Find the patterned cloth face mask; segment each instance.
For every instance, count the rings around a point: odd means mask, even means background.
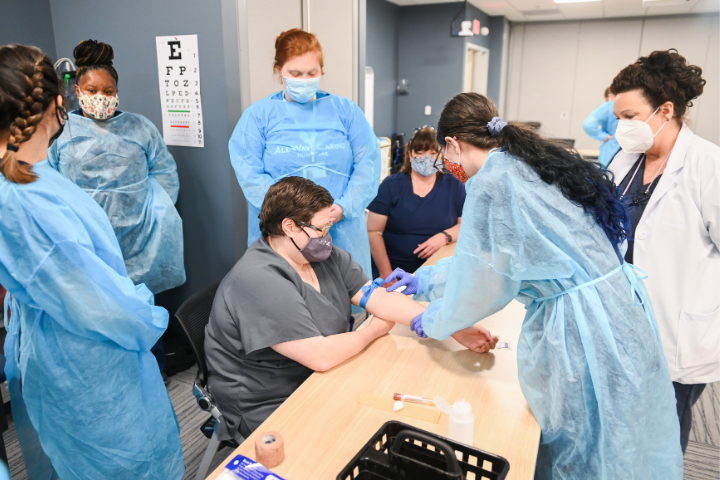
[[[463,184],[467,182],[469,178],[463,167],[459,163],[455,163],[450,161],[446,156],[444,159],[445,168],[458,180]],[[460,155],[462,154],[458,153],[458,162],[460,161]]]
[[[117,96],[107,96],[102,94],[88,95],[81,92],[78,96],[79,104],[86,116],[98,120],[105,120],[112,117],[117,110],[119,99]]]
[[[423,157],[415,158],[411,158],[411,166],[414,171],[424,177],[428,177],[438,172],[434,165],[435,158],[429,155],[424,155]]]

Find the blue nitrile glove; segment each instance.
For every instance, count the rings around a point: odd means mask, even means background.
[[[397,279],[399,280],[388,288],[387,287],[387,292],[392,292],[401,287],[406,285],[406,289],[402,292],[405,295],[412,295],[416,294],[418,290],[419,280],[412,274],[406,272],[400,268],[396,268],[384,281],[388,283]]]
[[[423,312],[412,320],[410,328],[414,332],[421,338],[429,338],[424,332],[422,324],[422,320]]]

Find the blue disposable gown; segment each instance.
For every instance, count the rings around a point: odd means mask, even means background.
[[[57,473],[52,479],[180,479],[184,471],[178,424],[155,358],[150,350],[168,326],[168,314],[165,309],[153,306],[153,294],[143,285],[136,286],[127,276],[121,250],[105,213],[90,197],[43,161],[33,166],[39,180],[25,185],[10,183],[0,174],[0,281],[7,290],[6,306],[11,310],[10,322],[6,317],[6,373],[13,388],[13,410],[18,399],[24,402],[29,420],[17,426],[36,430],[19,438],[38,438]]]
[[[615,137],[618,122],[618,118],[614,114],[614,101],[608,101],[592,112],[583,122],[583,129],[589,136],[596,140],[603,142],[600,147],[600,154],[597,161],[605,168],[621,148]],[[607,141],[604,141],[609,135],[613,137]]]
[[[499,311],[515,298],[526,305],[527,310],[517,348],[520,383],[525,397],[543,431],[535,476],[541,479],[682,479],[683,466],[674,393],[646,290],[629,263],[622,267],[603,229],[582,208],[569,202],[556,186],[548,185],[528,166],[505,152],[491,155],[479,173],[469,180],[461,227],[454,256],[433,266],[418,269],[419,289],[416,299],[432,301],[422,319],[424,333],[440,340]],[[569,290],[614,272],[604,280],[573,290]],[[558,294],[562,295],[544,300],[537,299]]]
[[[320,91],[316,100],[302,104],[285,100],[282,91],[252,104],[242,115],[229,142],[230,157],[240,185],[249,204],[248,227],[248,246],[260,237],[258,215],[267,190],[277,181],[286,176],[303,176],[328,189],[338,205],[344,209],[344,219],[333,226],[331,232],[334,244],[350,253],[367,275],[371,276],[370,253],[365,214],[365,209],[377,194],[380,175],[380,153],[378,141],[360,108],[348,99]]]
[[[48,160],[53,167],[92,196],[103,208],[110,220],[121,248],[129,277],[137,284],[143,283],[155,294],[183,284],[186,279],[184,267],[182,221],[174,205],[178,197],[179,183],[176,164],[154,124],[141,115],[123,112],[105,121],[90,119],[74,112],[70,115],[63,133],[50,147]]]

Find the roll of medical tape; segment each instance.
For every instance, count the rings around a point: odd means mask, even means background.
[[[284,438],[277,432],[271,431],[269,432],[265,432],[256,437],[255,442],[256,461],[268,468],[273,468],[279,465],[283,462],[285,457],[284,448]]]

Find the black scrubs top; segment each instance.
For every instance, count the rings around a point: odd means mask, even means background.
[[[209,375],[208,386],[225,420],[221,433],[221,440],[231,439],[238,430],[245,436],[254,430],[290,395],[314,372],[310,369],[274,351],[269,347],[280,343],[318,336],[327,336],[347,332],[351,313],[351,299],[369,280],[361,268],[346,251],[334,247],[328,260],[312,264],[320,285],[321,293],[302,280],[295,270],[261,238],[252,244],[220,284],[206,331],[204,346]]]
[[[627,190],[623,198],[624,203],[630,208],[631,228],[631,236],[628,240],[628,248],[625,257],[625,261],[629,263],[633,263],[633,254],[635,234],[636,228],[653,193],[662,176],[662,174],[649,184],[643,185],[643,181],[645,162],[645,155],[643,154],[629,171],[619,186],[619,192],[622,195],[632,178],[632,183]],[[633,175],[637,168],[637,172],[633,180]]]

